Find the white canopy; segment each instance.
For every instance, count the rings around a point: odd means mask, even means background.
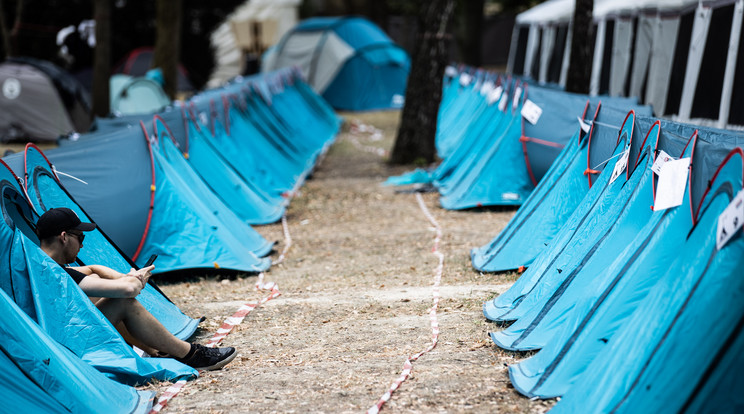
[[[234,10],[211,35],[211,43],[215,52],[215,67],[208,82],[207,87],[216,87],[228,80],[241,74],[243,70],[244,60],[243,49],[247,49],[254,41],[252,33],[254,24],[258,22],[261,34],[260,44],[261,48],[267,48],[277,43],[283,35],[299,22],[298,10],[301,0],[249,0]]]

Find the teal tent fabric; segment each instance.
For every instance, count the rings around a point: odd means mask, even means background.
[[[63,269],[41,250],[36,239],[30,239],[23,233],[30,230],[34,216],[30,202],[21,198],[22,192],[10,169],[2,166],[0,170],[0,189],[3,195],[2,206],[4,221],[0,226],[0,235],[4,235],[2,254],[8,257],[2,261],[8,269],[0,274],[0,286],[11,299],[51,337],[88,363],[116,381],[129,384],[142,384],[153,378],[164,380],[193,377],[197,371],[172,359],[143,359],[138,356]],[[196,323],[184,315],[158,292],[148,288],[142,293],[143,305],[152,308],[156,317],[163,316],[170,330],[175,326],[180,327],[185,323],[192,333]]]
[[[192,191],[189,184],[179,179],[177,173],[173,172],[170,165],[162,159],[160,152],[154,147],[156,185],[154,215],[161,215],[161,219],[153,220],[144,245],[139,256],[141,261],[153,254],[159,254],[158,264],[171,271],[203,267],[221,268],[252,272],[258,272],[268,269],[271,263],[270,258],[259,258],[251,249],[255,247],[262,249],[266,242],[263,238],[258,239],[260,246],[247,245],[252,240],[243,238],[248,234],[237,234],[206,204],[201,196]],[[182,206],[179,210],[174,206]]]
[[[67,207],[75,211],[82,220],[89,222],[94,222],[61,186],[52,172],[48,169],[49,165],[43,157],[42,153],[30,146],[26,152],[27,182],[30,190],[28,193],[36,210],[42,212],[55,207]],[[189,338],[195,331],[199,323],[199,319],[193,319],[183,314],[176,306],[150,283],[139,295],[138,299],[171,333],[184,340]],[[87,234],[85,244],[78,254],[79,264],[98,264],[106,266],[123,273],[127,273],[129,269],[137,266],[128,259],[106,236],[99,227],[98,228]],[[37,217],[35,212],[14,221],[14,225],[23,224],[30,221],[34,223]],[[29,227],[23,234],[35,241],[35,236]]]
[[[637,412],[641,410],[678,412],[683,409],[689,412],[696,397],[693,392],[706,386],[701,380],[731,369],[720,365],[716,359],[726,355],[726,348],[736,338],[744,310],[741,299],[742,285],[741,270],[744,266],[744,239],[740,228],[734,236],[720,251],[716,247],[716,235],[718,216],[742,187],[743,154],[740,148],[722,163],[721,170],[712,177],[709,190],[702,201],[700,214],[677,252],[677,257],[658,278],[654,286],[632,315],[555,407],[554,412],[574,412],[586,407],[605,412]],[[729,406],[725,399],[711,402],[716,407]],[[722,393],[722,397],[740,401],[739,397]]]
[[[524,395],[545,397],[562,395],[585,365],[611,336],[611,328],[619,325],[630,306],[642,297],[654,280],[653,275],[663,272],[687,234],[692,220],[688,190],[681,206],[656,212],[645,212],[653,202],[653,192],[647,187],[634,200],[630,200],[631,206],[618,220],[619,227],[581,270],[564,292],[562,297],[541,318],[540,324],[532,331],[532,336],[542,336],[542,350],[532,357],[510,367],[510,378]],[[694,146],[694,142],[686,144],[685,154],[676,154],[682,157],[691,157]],[[609,324],[603,329],[599,328],[601,311],[613,316],[603,318]],[[657,149],[668,149],[664,142],[671,137],[663,137]]]
[[[15,232],[12,242],[9,280],[6,284],[12,286],[12,291],[8,293],[51,337],[63,345],[84,361],[118,382],[133,385],[146,383],[152,379],[171,380],[178,378],[190,378],[196,375],[196,371],[174,360],[166,358],[142,358],[138,356],[61,267],[50,259],[38,246],[19,232]]]
[[[0,290],[0,311],[3,315],[0,325],[0,365],[4,373],[0,377],[0,392],[3,396],[3,410],[9,412],[67,413],[72,412],[105,413],[145,413],[150,412],[154,391],[139,391],[129,386],[115,382],[93,368],[50,337],[13,302],[4,291]],[[3,236],[2,244],[12,243],[8,231],[0,231]]]
[[[443,160],[429,175],[413,174],[388,178],[386,185],[399,185],[432,182],[441,195],[440,203],[443,208],[456,210],[487,206],[521,206],[530,196],[536,185],[542,180],[556,160],[562,157],[562,150],[576,141],[577,118],[585,117],[588,104],[623,108],[623,112],[634,109],[643,115],[650,114],[650,107],[639,106],[636,99],[584,96],[532,85],[528,80],[499,77],[479,70],[451,70],[456,73],[445,75],[445,79],[437,126],[436,144],[438,153]],[[531,107],[537,106],[542,113],[535,119],[526,120],[521,113],[527,103]],[[506,268],[496,266],[484,269],[490,271],[506,270],[529,264],[533,257],[524,257],[517,266]],[[547,238],[555,235],[549,231]],[[570,203],[566,210],[571,212]]]
[[[160,254],[155,272],[165,272],[198,267],[219,267],[247,271],[263,271],[271,264],[268,259],[259,258],[253,253],[252,248],[265,249],[266,241],[256,233],[246,234],[244,239],[238,241],[200,197],[194,194],[189,185],[176,181],[168,176],[160,162],[154,151],[155,180],[154,203],[151,220],[137,260],[142,265],[151,254]],[[30,188],[37,187],[35,199],[39,200],[58,186],[52,175],[30,171]],[[144,143],[149,153],[149,143],[143,137],[143,131],[133,131],[138,137],[126,137],[137,143]],[[27,159],[38,159],[38,163],[28,163],[36,169],[42,162],[42,155],[34,156],[35,151],[28,150]],[[98,146],[97,150],[108,152],[107,148]],[[108,228],[99,223],[104,232]],[[100,200],[111,204],[112,200]],[[92,150],[93,146],[88,146],[86,150]],[[43,206],[43,210],[53,206]],[[103,142],[96,140],[95,145]],[[115,153],[108,156],[115,157]]]
[[[476,119],[480,118],[483,111],[490,106],[486,97],[481,92],[483,88],[476,88],[477,82],[472,79],[473,75],[465,72],[456,78],[449,78],[445,75],[442,98],[438,114],[437,131],[435,142],[438,155],[444,160],[449,159],[453,152],[459,147],[462,140],[466,136],[466,130]],[[485,80],[484,84],[489,82],[492,88],[502,87],[506,86],[506,80],[498,78]],[[491,91],[490,87],[485,90]]]
[[[484,305],[484,315],[491,320],[517,320],[529,306],[516,310],[527,297],[535,290],[540,291],[541,280],[548,277],[559,277],[563,270],[560,262],[556,263],[562,252],[569,250],[572,245],[581,246],[589,242],[588,238],[599,237],[599,233],[594,231],[612,224],[613,214],[599,215],[592,219],[593,212],[604,211],[617,212],[620,205],[613,207],[613,201],[617,199],[617,195],[625,186],[625,180],[622,174],[615,182],[609,183],[612,169],[606,167],[593,186],[553,239],[551,243],[551,249],[544,251],[508,291]],[[641,146],[645,134],[637,132],[635,127],[635,117],[629,117],[623,124],[612,158],[617,159],[627,147]]]
[[[262,70],[266,72],[286,67],[299,67],[311,86],[333,107],[340,110],[362,111],[402,107],[410,64],[410,60],[406,52],[392,41],[380,28],[366,18],[348,17],[319,17],[307,19],[301,22],[284,35],[278,44],[268,50],[262,57]]]
[[[161,85],[156,80],[145,77],[134,77],[123,74],[114,74],[110,79],[109,83],[110,87],[110,109],[112,113],[129,115],[130,114],[151,113],[162,109],[171,103],[170,100],[163,90]]]
[[[535,190],[512,218],[504,229],[488,244],[471,250],[471,259],[474,268],[481,271],[495,272],[516,269],[522,266],[529,267],[538,255],[549,246],[551,241],[590,189],[589,171],[602,171],[607,164],[603,162],[610,157],[618,136],[616,125],[621,125],[628,112],[600,105],[593,110],[594,116],[586,122],[591,126],[589,132],[585,133],[578,124],[574,136],[539,183]],[[596,155],[597,160],[592,163],[590,155]]]
[[[251,252],[257,256],[262,257],[267,255],[274,245],[266,240],[249,225],[245,215],[238,215],[238,212],[244,212],[250,208],[251,202],[241,197],[249,193],[250,189],[245,186],[241,178],[219,158],[215,157],[211,158],[207,166],[208,170],[200,175],[194,168],[203,165],[193,161],[191,157],[187,157],[177,148],[175,139],[163,128],[164,124],[160,120],[156,120],[156,127],[160,125],[153,150],[157,151],[157,162],[167,169],[169,178],[180,181],[182,190],[197,194],[203,204],[212,209],[214,215],[218,217],[234,234],[239,235],[246,246],[251,246]],[[207,149],[192,146],[196,140],[191,140],[193,153],[203,155],[215,155]],[[202,158],[198,156],[193,159]]]
[[[633,170],[627,181],[613,184],[623,186],[609,206],[593,211],[590,220],[594,219],[598,225],[581,227],[577,238],[571,242],[557,259],[555,270],[550,269],[544,274],[540,283],[519,305],[524,310],[513,324],[503,331],[492,334],[492,338],[499,346],[522,350],[542,348],[562,323],[567,313],[566,307],[573,306],[575,299],[588,284],[599,288],[604,281],[604,269],[618,254],[618,249],[626,245],[644,229],[644,225],[662,214],[653,215],[649,206],[653,206],[653,188],[654,174],[651,170],[656,150],[663,150],[670,154],[680,155],[685,142],[671,142],[666,145],[658,145],[661,124],[654,123],[643,142],[642,150],[634,168],[630,159],[628,168]],[[613,170],[607,169],[605,174],[611,174]]]

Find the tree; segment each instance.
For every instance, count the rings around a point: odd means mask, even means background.
[[[572,27],[572,35],[569,66],[566,83],[566,91],[586,94],[589,93],[592,64],[592,56],[593,46],[591,43],[591,36],[593,28],[592,16],[593,6],[593,0],[576,0]]]
[[[111,60],[111,0],[94,0],[94,19],[96,23],[95,31],[96,41],[93,64],[92,105],[92,109],[93,115],[103,117],[108,115],[110,111],[110,95],[109,84]]]
[[[454,0],[418,0],[419,8],[417,36],[417,45],[413,55],[406,93],[406,102],[401,117],[401,122],[391,156],[390,162],[396,164],[407,164],[420,160],[432,163],[436,157],[435,139],[439,106],[441,100],[443,75],[448,53],[448,40],[447,29],[452,17],[454,6]]]
[[[454,29],[460,56],[462,63],[472,66],[481,66],[481,49],[483,33],[484,9],[485,0],[458,0],[455,25]]]
[[[25,2],[22,0],[17,0],[15,7],[15,17],[14,17],[12,29],[8,31],[5,6],[1,0],[0,3],[0,33],[3,38],[2,42],[5,58],[18,55],[18,41],[21,23],[24,15],[24,6]]]
[[[156,38],[152,66],[162,70],[164,79],[164,92],[172,99],[176,98],[177,87],[179,54],[180,48],[182,4],[181,0],[157,0],[156,21]]]

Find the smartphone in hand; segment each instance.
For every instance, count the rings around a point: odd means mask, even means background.
[[[153,254],[148,260],[144,266],[142,267],[144,268],[152,265],[158,256],[157,254]]]

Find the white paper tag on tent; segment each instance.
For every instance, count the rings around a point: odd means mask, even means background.
[[[470,84],[472,80],[472,76],[466,73],[462,73],[460,76],[459,81],[461,86],[465,87],[469,85]]]
[[[727,208],[721,213],[718,220],[716,246],[719,251],[733,236],[736,232],[744,223],[744,190],[741,190],[734,198]]]
[[[488,81],[484,82],[480,90],[481,97],[482,96],[486,96],[494,89],[494,85],[493,81]]]
[[[610,180],[610,183],[614,182],[626,169],[630,151],[630,147],[626,147],[624,151],[620,156],[619,160],[615,164]]]
[[[505,111],[508,104],[508,99],[507,94],[502,94],[498,106],[499,110],[503,112]]]
[[[457,76],[457,70],[454,66],[448,65],[445,69],[445,75],[450,76],[448,77],[453,77]]]
[[[536,104],[530,100],[526,99],[521,110],[521,115],[529,122],[533,125],[536,125],[542,113],[542,109]]]
[[[681,205],[688,180],[690,157],[677,160],[672,160],[668,161],[661,167],[658,182],[654,206],[654,211],[657,211]]]
[[[660,175],[661,168],[665,163],[674,159],[674,158],[667,154],[665,151],[661,150],[657,156],[651,168],[651,169],[655,174]]]
[[[502,86],[498,86],[490,92],[489,93],[487,97],[487,101],[489,105],[491,105],[495,102],[500,99],[503,93],[503,88]]]
[[[512,106],[513,104],[513,109],[515,109],[518,107],[519,99],[521,98],[522,90],[521,86],[520,86],[518,87],[517,87],[513,97],[513,101]]]
[[[577,117],[578,121],[579,121],[580,127],[584,133],[588,133],[590,130],[590,125],[583,121],[584,120],[580,117]]]

